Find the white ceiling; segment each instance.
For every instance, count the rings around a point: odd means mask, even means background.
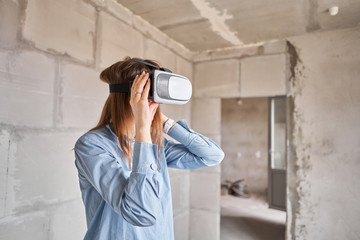
[[[244,45],[276,39],[281,39],[314,31],[354,26],[360,23],[360,0],[216,0],[116,0],[135,14],[140,16],[192,51],[197,52],[212,49]],[[328,9],[333,6],[339,6],[338,15],[330,16]]]

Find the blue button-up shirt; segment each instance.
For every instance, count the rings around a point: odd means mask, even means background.
[[[110,124],[81,136],[75,146],[75,163],[78,170],[79,182],[86,213],[87,231],[84,239],[125,240],[137,239],[158,240],[170,240],[174,239],[171,189],[167,167],[182,169],[194,169],[217,165],[224,159],[224,153],[214,141],[189,129],[185,121],[181,120],[169,130],[168,135],[180,143],[164,139],[160,153],[154,144],[139,142],[132,142],[133,157],[131,171],[128,167],[127,161],[120,147],[118,140]]]

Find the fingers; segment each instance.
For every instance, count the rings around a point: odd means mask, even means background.
[[[148,98],[150,87],[150,83],[151,85],[149,78],[147,81],[141,97],[143,98],[141,99],[147,100]]]
[[[143,90],[144,92],[144,87],[146,84],[149,77],[149,74],[144,71],[143,71],[140,76],[138,74],[136,77],[132,86],[131,91],[131,96],[132,96],[136,97],[137,95],[142,96]]]

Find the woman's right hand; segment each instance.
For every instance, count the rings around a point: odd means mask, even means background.
[[[157,108],[159,104],[155,102],[149,102],[148,99],[151,81],[150,81],[148,73],[142,72],[142,75],[137,75],[132,86],[131,91],[130,104],[132,108],[133,113],[135,120],[135,125],[136,133],[135,142],[145,142],[152,143],[151,139],[150,130],[152,121]]]

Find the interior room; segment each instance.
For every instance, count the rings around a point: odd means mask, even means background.
[[[360,185],[358,178],[360,171],[360,2],[356,0],[326,0],[276,1],[254,0],[249,1],[179,0],[175,1],[157,0],[0,0],[0,239],[84,239],[87,228],[84,204],[79,186],[79,177],[74,161],[74,147],[77,139],[97,124],[110,87],[99,79],[99,74],[110,65],[128,56],[154,60],[174,73],[187,77],[192,83],[192,97],[185,105],[160,104],[161,111],[176,121],[184,119],[191,129],[213,140],[226,153],[220,165],[190,170],[168,168],[171,190],[174,240],[283,239],[345,239],[360,239]]]
[[[286,218],[286,157],[285,153],[286,135],[286,97],[263,98],[235,98],[222,100],[222,140],[221,144],[226,156],[226,161],[222,161],[221,168],[222,195],[221,200],[221,239],[237,239],[240,235],[242,239],[284,239]]]

